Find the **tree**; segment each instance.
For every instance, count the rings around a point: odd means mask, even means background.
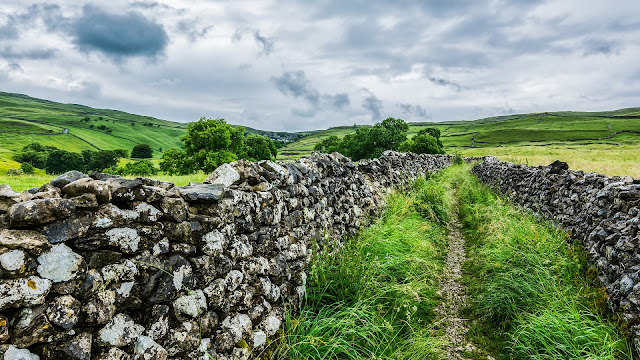
[[[121,152],[116,150],[102,150],[98,151],[84,150],[82,154],[84,160],[86,171],[103,171],[105,168],[117,166],[119,158],[121,157]]]
[[[341,140],[334,136],[328,138],[316,145],[316,150],[327,152],[339,151],[346,156],[350,157],[355,161],[367,158],[375,158],[381,156],[384,151],[389,150],[398,150],[401,144],[406,140],[408,129],[408,124],[403,120],[390,117],[376,124],[372,127],[365,127],[357,128],[355,132],[348,134]]]
[[[170,175],[185,175],[193,173],[197,171],[197,169],[193,163],[189,161],[185,151],[173,148],[168,150],[163,153],[162,160],[159,165],[160,166],[160,170]]]
[[[48,174],[60,174],[68,171],[75,170],[85,172],[84,157],[80,154],[58,149],[50,152],[48,157],[46,161],[45,169]]]
[[[200,170],[210,172],[224,163],[233,162],[245,154],[244,141],[244,128],[240,126],[234,127],[227,123],[222,119],[208,119],[202,118],[197,121],[187,125],[187,134],[180,139],[184,142],[184,150],[172,149],[164,153],[160,168],[172,174],[188,174]]]
[[[147,144],[139,144],[135,146],[131,152],[131,158],[140,158],[138,159],[151,158],[153,155],[153,151],[151,147]]]
[[[335,135],[332,135],[322,140],[314,146],[314,150],[319,151],[325,153],[339,152],[342,140]]]
[[[245,148],[244,152],[240,157],[245,158],[251,161],[266,160],[274,160],[277,155],[277,150],[276,146],[272,140],[266,137],[256,134],[250,134],[244,139],[245,144]]]
[[[420,154],[424,153],[429,154],[444,154],[442,144],[439,138],[440,132],[437,128],[427,128],[421,130],[411,139],[405,141],[400,148],[401,151],[408,151]]]
[[[47,158],[50,152],[58,149],[52,146],[45,146],[37,142],[33,142],[23,147],[21,151],[13,155],[13,159],[18,162],[23,163],[28,163],[37,168],[44,169],[46,165]]]

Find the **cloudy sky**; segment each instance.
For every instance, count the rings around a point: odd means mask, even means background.
[[[0,0],[0,90],[53,100],[121,110],[181,122],[220,117],[229,122],[269,130],[299,131],[348,124],[371,124],[391,115],[410,121],[440,121],[470,119],[513,113],[567,110],[609,110],[640,105],[640,0],[541,0],[439,0],[435,1],[329,0],[310,1],[272,0],[246,1],[240,0],[78,1],[72,0],[39,2]]]

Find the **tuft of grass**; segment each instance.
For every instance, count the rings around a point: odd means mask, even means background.
[[[337,252],[319,254],[311,269],[306,298],[299,317],[287,320],[284,341],[275,358],[306,359],[439,359],[444,345],[441,335],[433,323],[435,316],[434,310],[439,300],[437,294],[438,278],[442,272],[446,249],[445,231],[435,219],[423,217],[418,209],[447,207],[444,194],[450,190],[436,177],[429,180],[419,180],[411,192],[395,192],[388,196],[386,209],[380,219]],[[425,203],[429,199],[438,199],[433,204]],[[432,213],[447,212],[439,208]],[[422,196],[437,193],[441,196]]]
[[[502,359],[632,359],[631,346],[616,323],[606,316],[606,309],[600,308],[599,290],[587,276],[587,267],[583,248],[567,242],[568,237],[564,232],[505,202],[469,174],[461,171],[458,192],[460,199],[460,215],[467,237],[469,260],[465,267],[465,281],[469,289],[472,302],[467,312],[478,320],[469,333],[479,345]]]

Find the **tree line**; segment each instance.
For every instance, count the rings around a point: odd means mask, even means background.
[[[355,161],[380,157],[384,151],[389,150],[405,151],[417,153],[444,154],[443,145],[440,139],[440,130],[436,128],[429,128],[421,129],[412,139],[407,139],[409,127],[404,120],[390,117],[371,127],[362,127],[351,133],[345,135],[342,139],[334,135],[324,139],[315,145],[314,150],[326,153],[339,152]]]

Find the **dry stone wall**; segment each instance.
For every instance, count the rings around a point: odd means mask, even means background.
[[[40,187],[17,193],[6,185],[0,185],[0,359],[207,359],[207,353],[216,359],[247,359],[263,351],[281,328],[286,310],[295,311],[305,292],[306,270],[313,252],[322,247],[339,246],[344,239],[356,233],[370,215],[381,208],[385,188],[405,185],[417,176],[450,166],[451,157],[447,155],[421,155],[387,152],[381,158],[356,164],[338,154],[327,155],[315,154],[292,163],[250,162],[241,161],[220,167],[203,183],[179,187],[171,183],[144,178],[129,180],[102,174],[67,173]]]
[[[612,311],[620,314],[623,320],[628,326],[636,348],[640,349],[640,182],[629,177],[607,177],[600,174],[569,170],[566,163],[556,161],[548,167],[532,167],[499,161],[493,157],[488,157],[473,168],[473,172],[484,182],[509,197],[517,203],[551,220],[565,229],[576,239],[580,239],[587,251],[590,263],[596,267],[601,283],[606,287],[609,297],[607,301]]]

